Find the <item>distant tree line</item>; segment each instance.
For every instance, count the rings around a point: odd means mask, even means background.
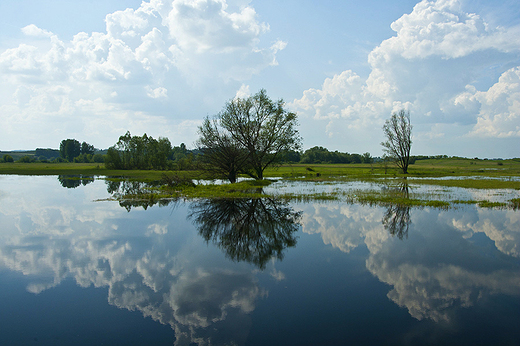
[[[104,163],[104,158],[102,154],[95,154],[96,150],[94,146],[86,142],[81,143],[75,139],[67,139],[61,141],[59,152],[60,156],[57,161],[62,162],[90,163]]]
[[[157,170],[163,170],[172,169],[183,170],[194,169],[196,162],[195,158],[198,153],[197,151],[189,151],[183,142],[179,147],[172,147],[171,143],[168,138],[159,137],[158,139],[146,135],[140,136],[132,136],[129,131],[124,135],[119,137],[118,142],[113,146],[109,148],[105,157],[105,164],[108,169],[137,169],[146,170],[150,169]]]
[[[344,153],[337,151],[332,152],[325,148],[320,146],[316,146],[306,150],[301,157],[300,162],[303,163],[334,163],[332,164],[340,163],[344,164],[353,163],[372,163],[373,159],[370,153],[367,152],[361,155],[359,154],[344,152]]]

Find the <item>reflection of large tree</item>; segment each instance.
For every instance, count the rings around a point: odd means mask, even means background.
[[[295,246],[296,240],[294,233],[298,230],[301,212],[296,212],[285,202],[269,198],[255,199],[212,199],[200,201],[191,206],[192,213],[188,216],[193,219],[200,233],[206,241],[212,241],[225,251],[228,257],[235,261],[246,261],[254,264],[260,268],[264,268],[268,260],[275,256],[279,259],[283,259],[283,250],[288,247]]]

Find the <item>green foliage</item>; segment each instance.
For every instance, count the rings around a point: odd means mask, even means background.
[[[281,158],[280,160],[285,163],[296,163],[300,162],[302,155],[303,154],[299,151],[295,150],[286,150],[288,151],[283,151],[281,154]]]
[[[60,151],[55,149],[45,148],[47,149],[41,148],[37,148],[35,152],[35,156],[40,158],[40,161],[42,161],[41,157],[43,157],[47,159],[48,160],[52,160],[58,157],[60,157]]]
[[[94,162],[92,158],[94,154],[95,150],[94,146],[85,142],[81,143],[75,139],[67,139],[62,141],[60,144],[59,156],[69,162],[84,163],[89,163]],[[52,149],[36,149],[44,151],[42,154],[50,159],[55,156],[49,157],[50,154],[54,154]]]
[[[372,158],[370,153],[369,152],[365,152],[362,156],[362,163],[366,163],[369,164],[373,162],[373,158]]]
[[[3,157],[3,162],[7,162],[6,163],[10,162],[14,162],[14,160],[12,156],[8,154],[4,154]]]
[[[104,159],[104,155],[100,154],[94,154],[92,158],[92,162],[97,163],[104,163],[105,157]]]
[[[75,139],[67,139],[62,141],[60,144],[60,156],[70,162],[73,162],[73,159],[81,154],[81,146],[80,142]]]
[[[201,160],[205,165],[205,169],[217,177],[229,180],[232,183],[236,183],[239,173],[244,172],[247,165],[247,161],[249,157],[248,152],[229,132],[221,128],[219,119],[210,120],[207,116],[199,128],[199,133],[200,137],[197,143],[203,153]]]
[[[56,163],[66,163],[69,161],[61,157],[58,157],[56,158],[51,162]]]
[[[82,142],[81,147],[81,155],[93,155],[95,151],[95,150],[94,146],[89,144],[85,142]]]
[[[226,104],[223,111],[217,115],[213,123],[213,134],[215,130],[222,140],[223,148],[230,149],[237,155],[242,151],[247,152],[247,161],[237,169],[258,180],[263,179],[263,173],[266,168],[280,162],[284,152],[299,149],[301,145],[301,138],[296,128],[297,124],[297,117],[295,113],[289,112],[284,108],[285,104],[283,100],[273,102],[267,95],[266,91],[262,89],[256,94],[247,98],[235,98]],[[204,136],[204,128],[200,128],[199,133]],[[206,123],[210,123],[208,118]]]
[[[412,145],[411,134],[412,126],[410,122],[410,113],[402,109],[397,113],[393,113],[390,119],[385,122],[383,129],[384,134],[387,140],[381,143],[386,156],[396,163],[397,166],[402,170],[403,174],[407,174],[410,159],[411,143]]]
[[[28,163],[35,162],[35,161],[34,157],[27,155],[20,157],[18,161],[18,162],[23,163]]]
[[[480,201],[479,200],[478,205],[479,207],[484,208],[503,208],[507,206],[507,204],[502,202],[481,201]]]
[[[105,165],[107,169],[122,169],[123,165],[121,161],[121,156],[119,151],[114,147],[110,147],[107,152],[106,156],[105,157]]]
[[[345,164],[343,163],[371,163],[371,158],[370,153],[366,153],[362,155],[356,154],[350,154],[346,152],[344,153],[337,151],[332,152],[325,148],[320,146],[316,146],[306,150],[303,154],[300,162],[305,164],[318,163]]]
[[[117,144],[109,149],[105,158],[105,163],[108,169],[140,169],[145,170],[152,169],[163,170],[168,168],[168,157],[171,155],[172,149],[170,141],[166,138],[160,138],[157,140],[144,134],[142,137],[138,136],[131,136],[129,130],[124,136],[120,136]]]
[[[191,150],[191,151],[187,149],[184,143],[181,143],[180,146],[176,146],[172,148],[172,151],[169,158],[173,164],[171,168],[178,170],[192,170],[197,169],[198,165],[198,150]]]

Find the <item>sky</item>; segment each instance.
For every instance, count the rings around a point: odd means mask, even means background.
[[[331,1],[290,0],[278,1],[217,0],[82,0],[1,0],[0,8],[0,150],[58,148],[61,141],[70,137],[102,149],[110,147],[128,130],[133,135],[168,137],[174,146],[184,143],[193,149],[198,136],[197,129],[204,117],[218,114],[229,100],[254,94],[264,88],[273,100],[284,99],[287,110],[297,113],[304,149],[319,146],[343,152],[382,155],[383,125],[392,113],[404,109],[410,112],[413,129],[412,155],[442,155],[487,158],[520,157],[520,1],[454,0],[422,1],[401,0]]]

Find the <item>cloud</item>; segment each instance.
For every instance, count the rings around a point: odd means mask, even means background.
[[[262,298],[267,292],[258,285],[254,270],[248,266],[227,261],[218,249],[208,249],[207,244],[195,231],[189,231],[191,224],[180,220],[185,218],[186,206],[166,210],[150,216],[134,210],[130,213],[114,202],[91,202],[106,196],[106,184],[100,180],[74,190],[62,188],[56,177],[41,177],[37,183],[28,182],[20,183],[19,177],[12,176],[4,179],[3,183],[10,186],[9,194],[0,192],[0,222],[2,229],[0,236],[0,268],[12,270],[30,276],[26,290],[36,295],[59,285],[66,279],[72,279],[81,287],[106,287],[108,291],[108,302],[120,308],[140,312],[145,316],[172,327],[176,332],[176,345],[188,345],[198,339],[214,345],[217,338],[224,344],[243,344],[242,338],[247,336],[251,322],[248,316],[255,308],[257,300]],[[171,232],[172,228],[182,228],[183,232]],[[223,336],[222,329],[232,332]],[[183,334],[185,343],[179,341]]]
[[[484,233],[488,238],[494,242],[497,249],[507,255],[515,257],[520,257],[520,215],[516,212],[511,210],[498,212],[485,209],[478,209],[477,213],[467,213],[456,218],[448,214],[441,215],[440,219],[451,225],[456,229],[462,232],[465,238],[470,238],[476,233]]]
[[[28,36],[41,37],[51,37],[54,35],[50,32],[42,29],[33,24],[31,24],[21,29],[24,34]]]
[[[254,8],[248,5],[231,6],[224,0],[171,1],[153,0],[141,4],[140,8],[117,11],[106,16],[106,32],[78,33],[69,41],[64,41],[52,33],[32,24],[21,29],[26,38],[19,46],[0,52],[0,69],[2,73],[0,107],[3,123],[9,123],[2,138],[1,147],[22,145],[19,134],[24,132],[38,134],[38,127],[59,137],[67,138],[82,130],[85,123],[93,130],[86,133],[87,137],[98,146],[112,146],[112,141],[127,130],[146,131],[157,136],[166,136],[164,122],[174,128],[176,122],[186,121],[198,113],[201,119],[205,113],[218,107],[247,79],[269,66],[276,65],[276,53],[285,47],[285,43],[281,41],[264,45],[260,39],[269,29],[269,25],[259,21]],[[136,125],[134,118],[146,118],[151,120]],[[196,130],[192,129],[184,138],[195,138]],[[95,104],[95,112],[88,107]]]
[[[420,137],[418,141],[438,141],[444,135],[435,131],[439,129],[438,124],[448,124],[459,131],[454,136],[470,135],[477,137],[520,137],[518,78],[518,67],[510,68],[520,63],[520,43],[517,38],[520,34],[520,27],[493,27],[477,14],[465,12],[462,3],[457,0],[424,1],[418,3],[410,14],[406,14],[390,25],[396,35],[383,41],[368,54],[368,61],[371,71],[367,78],[363,78],[350,69],[326,79],[320,89],[309,89],[303,92],[302,97],[289,104],[303,117],[314,120],[306,131],[316,132],[316,127],[321,125],[323,132],[332,138],[344,138],[347,131],[352,139],[346,139],[352,144],[358,141],[378,142],[379,132],[374,134],[374,127],[379,128],[390,114],[400,108],[409,108],[417,130],[430,134],[430,138]],[[499,81],[488,87],[490,70]]]
[[[449,321],[456,315],[459,308],[469,308],[488,296],[501,294],[516,296],[520,287],[520,276],[495,256],[475,249],[474,241],[469,239],[476,233],[481,232],[495,242],[496,250],[513,257],[519,257],[519,218],[516,212],[509,210],[491,210],[477,208],[467,212],[411,209],[411,236],[404,241],[391,236],[381,223],[383,214],[382,209],[356,205],[321,205],[303,206],[302,231],[310,234],[319,233],[324,243],[347,253],[360,246],[366,245],[369,252],[366,262],[367,269],[382,282],[392,286],[387,295],[389,299],[398,305],[407,309],[411,316],[419,320],[428,319],[435,321]],[[432,226],[436,231],[430,233]]]
[[[153,89],[149,86],[146,86],[145,88],[147,92],[147,96],[154,99],[162,98],[166,98],[167,96],[167,89],[163,87],[160,87]]]
[[[469,104],[469,107],[473,107],[475,103],[480,104],[480,111],[477,119],[477,123],[470,135],[478,137],[482,136],[503,138],[506,137],[520,137],[520,67],[516,67],[504,72],[500,77],[498,82],[491,87],[488,91],[480,92],[473,89],[473,93],[469,92],[461,96],[460,100],[456,100],[464,105]]]
[[[302,217],[302,231],[309,234],[320,233],[324,244],[329,244],[343,252],[347,253],[365,243],[372,251],[377,252],[380,244],[390,237],[388,233],[382,228],[381,223],[382,213],[380,209],[374,209],[356,205],[341,206],[339,205],[324,205],[317,204],[308,206],[303,209],[304,213]]]
[[[251,94],[249,85],[242,84],[240,88],[237,91],[235,95],[235,98],[248,98]]]

